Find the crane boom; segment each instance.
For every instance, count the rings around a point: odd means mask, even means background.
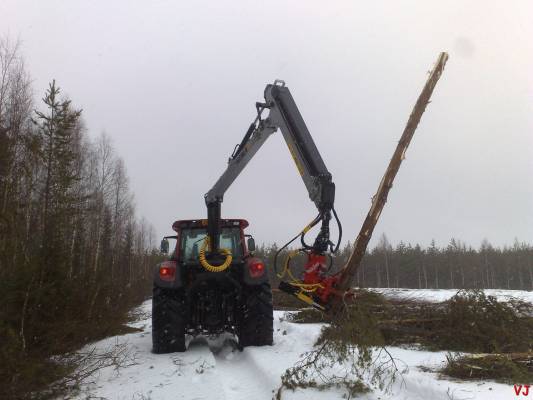
[[[229,159],[227,168],[214,185],[205,195],[205,200],[208,212],[208,235],[210,240],[212,252],[217,252],[219,245],[218,233],[220,224],[221,206],[224,195],[227,190],[272,133],[279,129],[284,137],[290,152],[309,194],[309,198],[313,201],[319,212],[319,216],[315,224],[322,220],[321,229],[312,247],[316,251],[323,254],[332,244],[329,238],[329,223],[334,204],[335,188],[331,174],[328,170],[313,140],[290,92],[284,81],[277,80],[272,84],[267,85],[264,92],[265,103],[256,102],[257,116],[248,129],[240,144],[236,146],[233,153]],[[268,110],[267,118],[262,118],[263,110]]]

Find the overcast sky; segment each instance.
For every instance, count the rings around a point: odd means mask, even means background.
[[[533,4],[529,1],[308,1],[176,1],[42,1],[0,0],[0,34],[21,38],[23,55],[34,82],[35,96],[40,99],[49,81],[55,79],[83,113],[91,136],[106,131],[126,163],[139,212],[152,222],[159,235],[170,233],[172,220],[205,217],[204,196],[225,168],[228,157],[254,117],[256,101],[262,100],[265,84],[284,78],[337,185],[336,208],[343,222],[346,239],[354,240],[428,72],[440,51],[448,51],[451,57],[408,151],[374,235],[374,242],[384,231],[393,243],[402,241],[427,245],[433,237],[442,246],[453,236],[477,247],[484,237],[497,245],[510,244],[516,239],[533,242]],[[222,216],[248,218],[257,241],[283,243],[301,229],[316,213],[279,132],[271,137],[226,194]]]

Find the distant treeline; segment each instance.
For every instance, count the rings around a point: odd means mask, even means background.
[[[102,135],[95,140],[88,136],[82,120],[82,114],[60,90],[55,81],[51,82],[41,102],[34,103],[31,81],[16,46],[0,38],[0,388],[0,397],[16,398],[38,381],[46,381],[47,370],[37,360],[46,360],[48,356],[65,352],[109,332],[124,321],[127,312],[151,292],[151,270],[158,256],[154,250],[153,229],[144,219],[138,220],[135,216],[133,199],[123,161],[115,152],[107,135]]]
[[[527,290],[533,290],[533,246],[515,241],[512,247],[494,248],[486,239],[477,250],[453,238],[445,248],[436,246],[434,240],[428,248],[401,242],[396,246],[392,246],[384,234],[375,248],[368,250],[353,282],[355,286],[366,287],[398,287],[424,289],[473,288],[493,288]],[[274,256],[278,249],[276,245],[261,246],[256,253],[268,263],[273,282],[279,281],[273,271]],[[346,263],[352,251],[353,245],[349,243],[339,252],[334,259],[332,271],[337,271]],[[302,271],[303,256],[293,263],[298,274]],[[282,267],[287,254],[285,249],[278,257],[278,268]]]

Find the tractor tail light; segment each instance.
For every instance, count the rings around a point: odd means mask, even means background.
[[[173,281],[175,280],[176,272],[176,262],[172,261],[165,261],[160,265],[159,270],[159,276],[161,280],[166,281]]]
[[[265,265],[261,262],[257,262],[257,261],[250,264],[249,263],[249,268],[250,276],[253,278],[257,278],[263,275],[265,271]]]

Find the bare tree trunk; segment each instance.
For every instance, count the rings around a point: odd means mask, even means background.
[[[528,259],[529,259],[528,266],[529,264],[529,270],[530,286],[530,290],[533,290],[533,267],[531,259],[531,255]]]
[[[448,57],[447,53],[440,54],[436,64],[431,73],[415,105],[392,158],[379,186],[376,194],[373,198],[372,204],[354,244],[354,249],[347,264],[341,273],[338,285],[339,291],[346,291],[350,286],[356,270],[357,270],[366,251],[367,246],[387,199],[391,187],[395,177],[404,158],[408,147],[429,101],[432,93],[443,71]]]
[[[484,262],[486,273],[486,284],[485,288],[489,288],[490,282],[490,278],[488,260],[487,254],[485,251],[484,258]],[[483,282],[484,280],[484,274],[482,274]]]
[[[451,284],[450,288],[455,288],[454,279],[453,270],[454,269],[450,267],[449,269],[450,271],[450,286]]]
[[[77,229],[75,225],[72,231],[72,235],[70,248],[69,261],[69,266],[68,279],[71,280],[73,275],[73,270],[74,260],[73,262],[74,255],[74,251],[75,239],[77,231]]]
[[[24,301],[21,313],[21,318],[19,335],[21,339],[22,346],[22,351],[24,352],[26,351],[26,347],[25,332],[24,333],[25,325],[25,320],[28,303],[32,285],[33,285],[36,276],[32,276],[32,277],[25,293]]]
[[[100,290],[100,285],[97,285],[96,289],[92,298],[91,301],[88,312],[87,319],[87,320],[91,320],[92,316],[92,314],[96,300],[97,297]]]
[[[426,265],[423,259],[422,263],[423,273],[425,285],[425,289],[428,289],[428,283],[427,270]]]
[[[97,275],[99,257],[100,247],[100,236],[101,236],[99,224],[98,223],[96,242],[96,248],[94,260],[93,269],[93,274],[96,279],[96,273]]]
[[[517,260],[517,265],[516,267],[518,271],[519,283],[520,287],[518,288],[521,290],[525,289],[522,271],[521,259],[518,255]]]
[[[388,257],[387,252],[389,251],[385,248],[384,250],[385,258],[386,277],[387,284],[387,288],[390,288],[390,284],[389,267]]]
[[[104,207],[103,202],[103,198],[98,201],[98,205],[96,225],[96,245],[94,261],[93,267],[93,271],[94,279],[96,279],[96,275],[98,270],[98,265],[100,253],[100,249],[102,230],[102,218],[103,220],[102,212]]]

